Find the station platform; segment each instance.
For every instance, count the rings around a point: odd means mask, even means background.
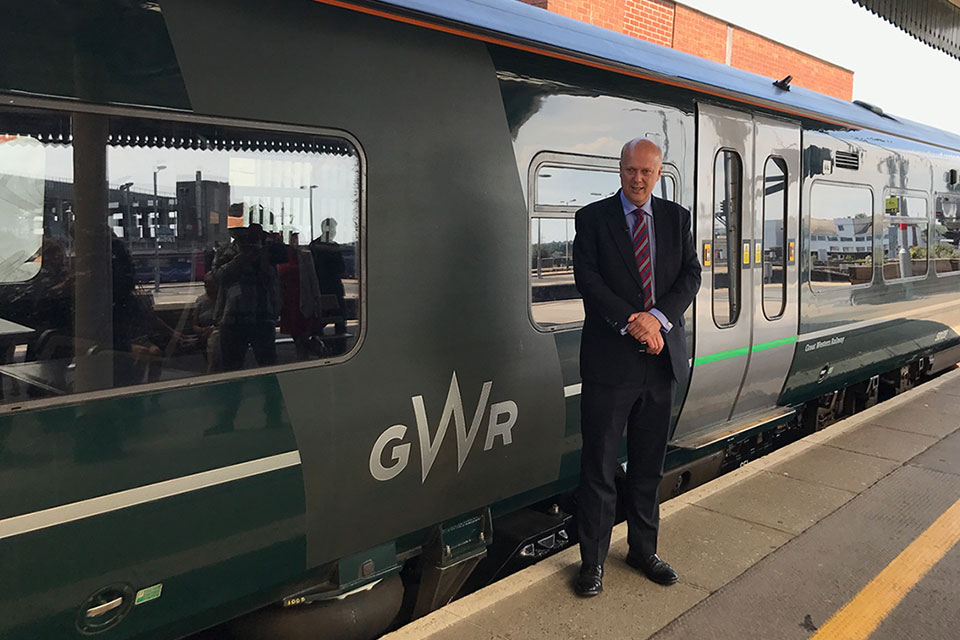
[[[661,587],[626,565],[626,523],[615,527],[601,596],[582,600],[570,588],[579,567],[579,550],[575,546],[451,604],[384,637],[388,640],[433,640],[593,638],[718,639],[943,639],[959,637],[960,617],[960,485],[960,370],[954,370],[662,504],[659,554],[680,573],[677,585]]]

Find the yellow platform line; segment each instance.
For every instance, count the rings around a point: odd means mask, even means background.
[[[960,500],[958,500],[906,548],[849,602],[837,612],[812,636],[811,640],[865,640],[921,579],[960,539]]]

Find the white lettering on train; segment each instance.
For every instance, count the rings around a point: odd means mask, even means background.
[[[432,438],[422,394],[411,398],[416,419],[421,465],[421,483],[425,482],[431,470],[452,420],[456,431],[457,455],[457,473],[461,470],[473,446],[486,413],[493,381],[483,382],[477,404],[468,428],[466,422],[458,380],[454,371],[437,430]],[[383,431],[374,444],[369,457],[369,471],[377,481],[390,481],[404,471],[409,462],[412,443],[404,441],[409,429],[406,425],[396,424]],[[512,444],[512,430],[518,417],[518,406],[513,400],[494,403],[490,407],[486,435],[483,450],[488,451],[494,447],[498,437],[505,446]],[[389,451],[390,461],[384,465],[383,454]]]
[[[804,352],[809,352],[826,347],[841,345],[845,342],[845,337],[834,337],[827,340],[823,340],[806,344],[804,348]]]

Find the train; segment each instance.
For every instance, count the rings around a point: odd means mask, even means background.
[[[686,319],[691,376],[676,396],[662,497],[674,495],[956,365],[960,351],[960,136],[896,117],[874,105],[847,102],[568,19],[514,0],[162,0],[158,2],[11,0],[0,11],[6,64],[0,78],[0,604],[0,637],[11,639],[237,637],[367,637],[444,605],[465,585],[572,543],[568,507],[579,473],[579,341],[583,312],[571,271],[574,214],[583,204],[617,192],[619,146],[636,136],[652,139],[663,149],[664,172],[656,193],[690,209],[704,280]],[[132,243],[146,266],[172,228],[186,256],[216,251],[208,282],[179,282],[197,269],[159,278],[134,265]],[[227,227],[230,211],[261,207],[272,215],[238,222],[243,234]]]

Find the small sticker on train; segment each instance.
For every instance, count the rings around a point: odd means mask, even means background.
[[[162,592],[162,583],[158,583],[158,584],[142,589],[137,592],[134,605],[139,605],[156,599],[160,597]]]

